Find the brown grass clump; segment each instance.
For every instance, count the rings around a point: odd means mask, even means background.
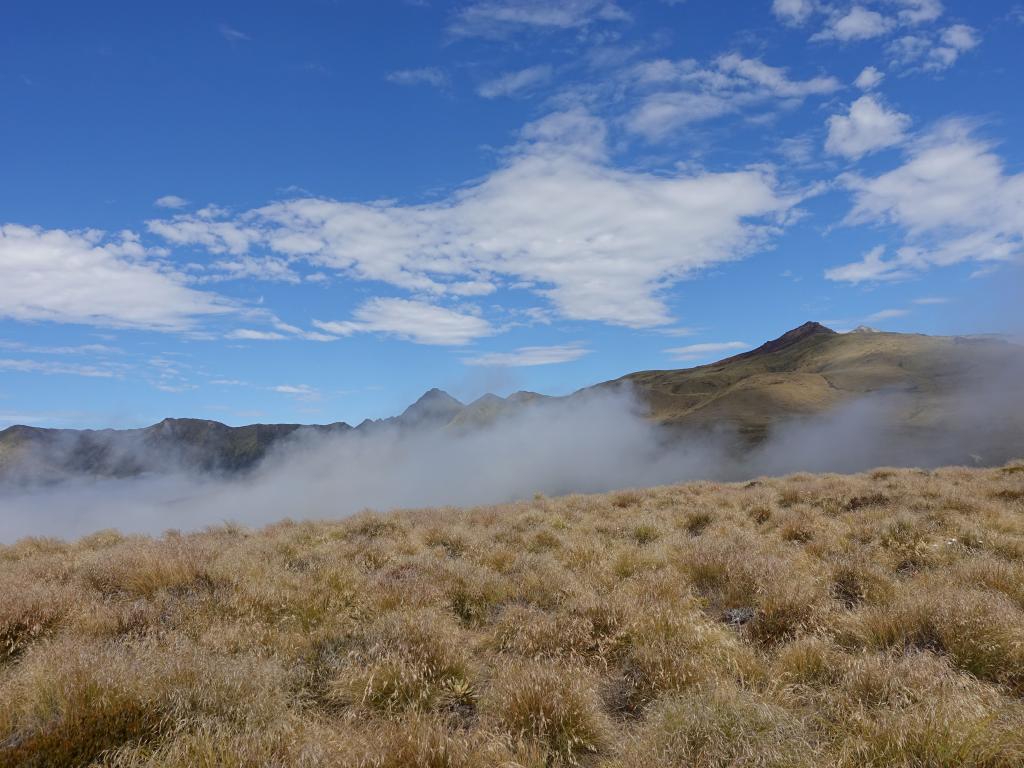
[[[233,526],[148,539],[105,531],[75,542],[31,538],[0,549],[0,768],[70,765],[97,768],[184,768],[188,766],[339,766],[354,768],[745,766],[868,766],[1009,768],[1024,765],[1024,473],[1017,463],[1000,469],[882,470],[859,476],[803,475],[732,485],[707,482],[594,496],[543,497],[498,507],[409,511],[317,523],[282,522],[256,532]]]

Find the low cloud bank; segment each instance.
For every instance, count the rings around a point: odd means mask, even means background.
[[[943,408],[942,423],[911,430],[898,428],[915,404],[906,395],[884,394],[856,400],[823,416],[781,424],[754,449],[728,431],[680,434],[646,421],[637,403],[626,393],[596,392],[585,397],[531,406],[482,429],[413,431],[384,428],[366,433],[303,436],[273,451],[256,471],[229,479],[183,473],[127,479],[71,479],[43,488],[0,491],[0,541],[10,542],[26,536],[76,537],[108,527],[134,533],[159,533],[168,529],[191,530],[230,521],[253,527],[282,519],[339,518],[367,509],[498,503],[543,494],[594,492],[699,479],[732,480],[799,471],[856,471],[882,465],[930,467],[945,464],[998,464],[1024,453],[1024,426],[1017,389],[999,380],[989,392],[976,392],[969,398],[953,398]]]

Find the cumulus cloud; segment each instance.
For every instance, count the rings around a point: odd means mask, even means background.
[[[179,214],[169,219],[154,219],[146,222],[147,230],[176,245],[200,245],[213,254],[229,254],[237,256],[246,253],[252,244],[259,236],[257,232],[238,222],[219,220],[226,215],[227,211],[215,208],[202,210],[194,214]]]
[[[812,41],[836,40],[842,42],[865,40],[885,35],[893,29],[894,21],[878,12],[870,10],[860,5],[855,5],[845,14],[838,14],[832,17],[826,27],[811,37]]]
[[[188,203],[187,199],[174,195],[165,195],[155,200],[154,205],[158,207],[172,209],[177,209],[185,207]]]
[[[771,66],[759,60],[746,58],[734,53],[721,56],[706,67],[691,59],[677,61],[659,60],[645,62],[631,69],[629,85],[643,93],[638,105],[626,117],[627,129],[652,141],[660,141],[682,127],[740,111],[749,106],[763,104],[772,100],[800,101],[810,96],[830,94],[842,86],[833,76],[819,76],[806,80],[792,80],[785,68]]]
[[[495,331],[484,318],[420,301],[397,298],[376,298],[363,303],[353,314],[354,320],[344,321],[314,321],[314,325],[327,332],[339,336],[347,336],[357,333],[380,333],[394,336],[421,344],[434,345],[461,346],[481,337],[490,335]]]
[[[871,90],[879,85],[886,76],[876,68],[872,66],[868,66],[859,74],[855,81],[855,86],[862,90],[866,91]]]
[[[504,96],[512,96],[532,89],[549,81],[552,75],[552,67],[545,65],[541,65],[504,74],[481,84],[477,90],[478,94],[485,98],[491,99]]]
[[[887,261],[877,248],[857,263],[832,270],[825,274],[832,279],[856,281],[900,279],[934,266],[944,266],[968,261],[995,262],[1019,259],[1024,251],[1024,173],[1008,174],[990,142],[974,137],[970,126],[960,121],[948,121],[909,145],[904,164],[875,178],[846,173],[840,180],[854,195],[854,206],[844,221],[848,224],[892,224],[904,229],[906,243]]]
[[[798,26],[806,23],[816,9],[816,4],[814,0],[773,0],[772,10],[776,17],[786,23],[794,26]]]
[[[472,37],[499,38],[529,29],[549,31],[582,28],[597,22],[621,22],[630,20],[630,15],[616,3],[609,0],[561,0],[555,3],[548,0],[479,0],[463,7],[455,13],[449,26],[449,32],[457,37]]]
[[[497,279],[524,286],[547,301],[564,317],[641,328],[672,321],[661,296],[666,287],[709,266],[742,257],[766,242],[783,224],[800,197],[782,192],[775,177],[763,167],[724,173],[652,173],[614,168],[608,160],[604,122],[578,109],[549,116],[525,128],[520,142],[493,173],[438,202],[409,206],[389,201],[361,203],[305,198],[282,201],[223,220],[181,215],[166,222],[150,222],[152,232],[168,234],[173,241],[201,245],[217,252],[233,247],[261,249],[279,257],[300,259],[358,280],[372,280],[430,297],[489,291]],[[349,323],[320,325],[323,330],[396,332],[417,341],[422,335],[416,327],[391,328],[381,315],[384,309],[417,309],[432,306],[419,300],[405,305],[392,303],[366,305],[367,315]],[[470,318],[456,336],[462,343],[491,330],[478,318]]]
[[[919,69],[923,71],[940,72],[954,65],[961,55],[977,47],[981,41],[977,30],[967,25],[957,24],[943,30],[938,36],[922,35],[909,35],[898,38],[889,45],[888,51],[895,65],[911,69]]]
[[[201,319],[234,311],[233,305],[218,295],[188,287],[184,276],[157,257],[156,253],[143,247],[135,233],[123,232],[111,239],[97,230],[69,231],[7,224],[0,227],[0,316],[22,321],[48,321],[112,327],[173,331],[191,328]]]
[[[827,152],[856,160],[867,154],[902,143],[911,121],[909,116],[887,108],[871,95],[865,95],[853,102],[847,115],[834,115],[828,119],[828,134],[825,147]]]
[[[690,361],[707,359],[724,353],[745,351],[751,348],[749,344],[739,341],[732,341],[728,342],[721,342],[701,343],[666,349],[665,352],[678,361]]]
[[[528,367],[569,362],[579,359],[591,352],[577,343],[569,345],[521,347],[512,352],[500,352],[488,353],[463,360],[465,364],[473,366],[500,367]]]
[[[943,13],[944,9],[941,0],[896,0],[902,7],[897,14],[900,21],[906,24],[915,25],[937,20]]]

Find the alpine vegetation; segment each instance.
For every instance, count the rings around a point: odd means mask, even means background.
[[[0,765],[7,766],[423,766],[795,766],[962,766],[1010,768],[1024,761],[1024,464],[989,469],[879,470],[856,476],[802,474],[735,484],[709,482],[523,501],[508,505],[365,514],[334,522],[280,522],[258,531],[230,525],[152,538],[104,531],[71,543],[37,536],[0,549]]]

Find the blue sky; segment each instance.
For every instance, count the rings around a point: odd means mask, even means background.
[[[435,385],[463,398],[526,389],[558,394],[635,370],[692,366],[748,348],[812,318],[844,331],[863,323],[886,330],[932,333],[1020,333],[1024,215],[1023,5],[939,0],[752,0],[738,4],[706,0],[467,0],[458,3],[375,0],[267,2],[36,2],[6,3],[0,21],[0,425],[20,423],[65,427],[140,426],[171,415],[210,418],[230,423],[358,421],[394,413]]]

